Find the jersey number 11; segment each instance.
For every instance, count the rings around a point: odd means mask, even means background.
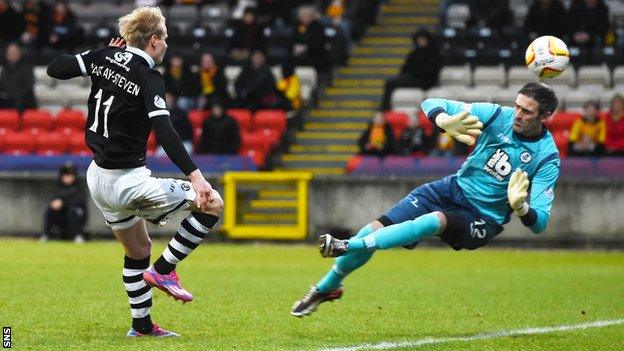
[[[115,97],[111,95],[106,101],[102,103],[102,96],[103,92],[101,88],[94,97],[97,101],[96,102],[94,117],[94,122],[88,129],[96,133],[97,133],[97,130],[99,122],[99,114],[101,105],[105,106],[103,114],[103,136],[108,139],[108,128],[107,124],[108,120],[108,115],[109,111]]]

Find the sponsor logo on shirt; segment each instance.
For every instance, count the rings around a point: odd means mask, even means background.
[[[492,154],[492,155],[485,165],[484,170],[491,175],[495,177],[498,181],[503,181],[505,176],[509,175],[512,169],[512,165],[509,161],[510,157],[506,152],[499,148]]]

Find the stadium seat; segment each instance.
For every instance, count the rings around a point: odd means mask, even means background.
[[[425,132],[426,135],[432,135],[434,131],[435,126],[422,110],[419,110],[417,113],[420,123]]]
[[[287,121],[287,117],[285,111],[281,110],[274,109],[272,110],[261,110],[257,111],[254,117],[254,124],[256,128],[261,129],[268,128],[277,130],[282,134],[286,129]]]
[[[441,69],[440,74],[440,86],[470,86],[472,83],[472,78],[471,71],[469,65],[464,65],[462,66],[446,66]]]
[[[8,130],[15,131],[19,130],[20,126],[19,114],[18,110],[14,109],[0,109],[0,127]]]
[[[620,65],[613,70],[613,84],[617,86],[618,85],[624,85],[624,66]]]
[[[271,146],[270,140],[266,139],[263,134],[258,132],[241,132],[241,149],[250,149],[259,150],[265,154],[269,153]]]
[[[350,162],[352,169],[349,174],[356,175],[375,175],[380,174],[382,170],[381,165],[381,161],[379,157],[373,156],[369,156],[355,155],[349,160],[348,165]],[[349,171],[349,169],[346,170]]]
[[[36,129],[47,130],[51,130],[54,124],[54,120],[50,112],[45,110],[35,109],[28,109],[23,112],[22,117],[22,130]]]
[[[510,68],[508,74],[508,83],[511,87],[513,85],[518,86],[522,86],[528,82],[536,80],[536,76],[528,70],[526,66],[514,66]]]
[[[201,128],[202,126],[203,120],[209,115],[209,111],[205,110],[201,110],[195,109],[197,110],[190,110],[188,114],[188,118],[193,128]]]
[[[156,150],[158,146],[156,135],[154,131],[152,131],[149,136],[147,142],[147,148],[148,154],[153,154]]]
[[[69,151],[72,155],[89,156],[93,154],[86,144],[84,134],[80,133],[74,133],[69,136]]]
[[[30,133],[22,132],[7,132],[3,137],[3,141],[2,145],[4,153],[15,155],[23,155],[32,153],[34,151],[36,144],[35,140]]]
[[[262,129],[258,129],[257,132],[258,132],[262,135],[268,140],[269,140],[271,147],[274,148],[278,146],[280,142],[282,135],[282,134],[279,130],[270,128],[264,128]]]
[[[251,130],[253,126],[252,113],[250,110],[244,109],[228,109],[227,114],[233,118],[238,122],[239,128],[242,131],[247,131]]]
[[[391,105],[393,109],[414,108],[420,105],[424,98],[424,91],[419,88],[399,88],[394,90],[391,99]]]
[[[569,132],[572,126],[577,119],[581,117],[580,113],[575,113],[562,111],[556,113],[546,121],[546,125],[552,133],[564,132],[565,131]]]
[[[474,75],[474,86],[495,86],[502,87],[506,85],[506,74],[505,69],[503,65],[502,65],[492,67],[488,66],[479,66],[475,68]]]
[[[611,86],[611,75],[609,69],[606,65],[602,65],[598,66],[580,66],[578,73],[578,86],[600,86],[604,88]]]
[[[85,129],[86,121],[86,117],[84,113],[80,110],[70,109],[64,109],[59,111],[56,117],[55,129],[59,130],[63,129],[68,128],[81,131]]]
[[[467,87],[463,86],[442,86],[438,87],[434,87],[425,92],[426,98],[433,98],[452,99],[457,97],[460,91],[464,90]]]
[[[246,156],[251,158],[256,166],[260,168],[265,166],[266,160],[266,153],[261,149],[242,147],[238,154],[242,156]]]
[[[553,138],[556,145],[562,158],[567,156],[568,152],[568,148],[569,132],[568,130],[563,130],[561,131],[553,132]]]
[[[407,126],[409,118],[408,114],[404,112],[396,111],[388,111],[385,115],[387,123],[392,127],[395,137],[399,136],[402,132]]]
[[[63,154],[67,152],[69,140],[63,133],[54,131],[50,132],[42,132],[37,134],[35,138],[36,142],[36,153],[40,155],[50,156]]]

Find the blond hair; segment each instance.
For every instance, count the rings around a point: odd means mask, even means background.
[[[148,46],[150,38],[154,35],[162,39],[166,31],[165,19],[161,11],[158,7],[140,7],[135,9],[129,14],[118,19],[119,27],[119,33],[128,44],[137,48],[144,49]]]

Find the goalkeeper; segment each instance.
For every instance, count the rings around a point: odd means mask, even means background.
[[[468,104],[449,100],[429,98],[422,103],[422,109],[435,124],[460,142],[476,146],[456,174],[417,187],[380,217],[362,228],[355,236],[348,240],[338,240],[326,234],[319,237],[319,250],[323,257],[338,257],[329,272],[301,299],[294,304],[290,314],[299,317],[312,313],[320,303],[337,299],[343,294],[341,282],[349,274],[366,263],[376,250],[402,246],[413,249],[421,239],[436,236],[456,250],[465,249],[471,250],[485,245],[503,230],[503,225],[509,222],[511,215],[517,215],[521,222],[537,235],[545,229],[549,220],[560,163],[559,155],[551,134],[543,125],[556,109],[558,101],[554,91],[543,83],[533,82],[521,87],[515,101],[515,108],[505,107],[489,103]]]

